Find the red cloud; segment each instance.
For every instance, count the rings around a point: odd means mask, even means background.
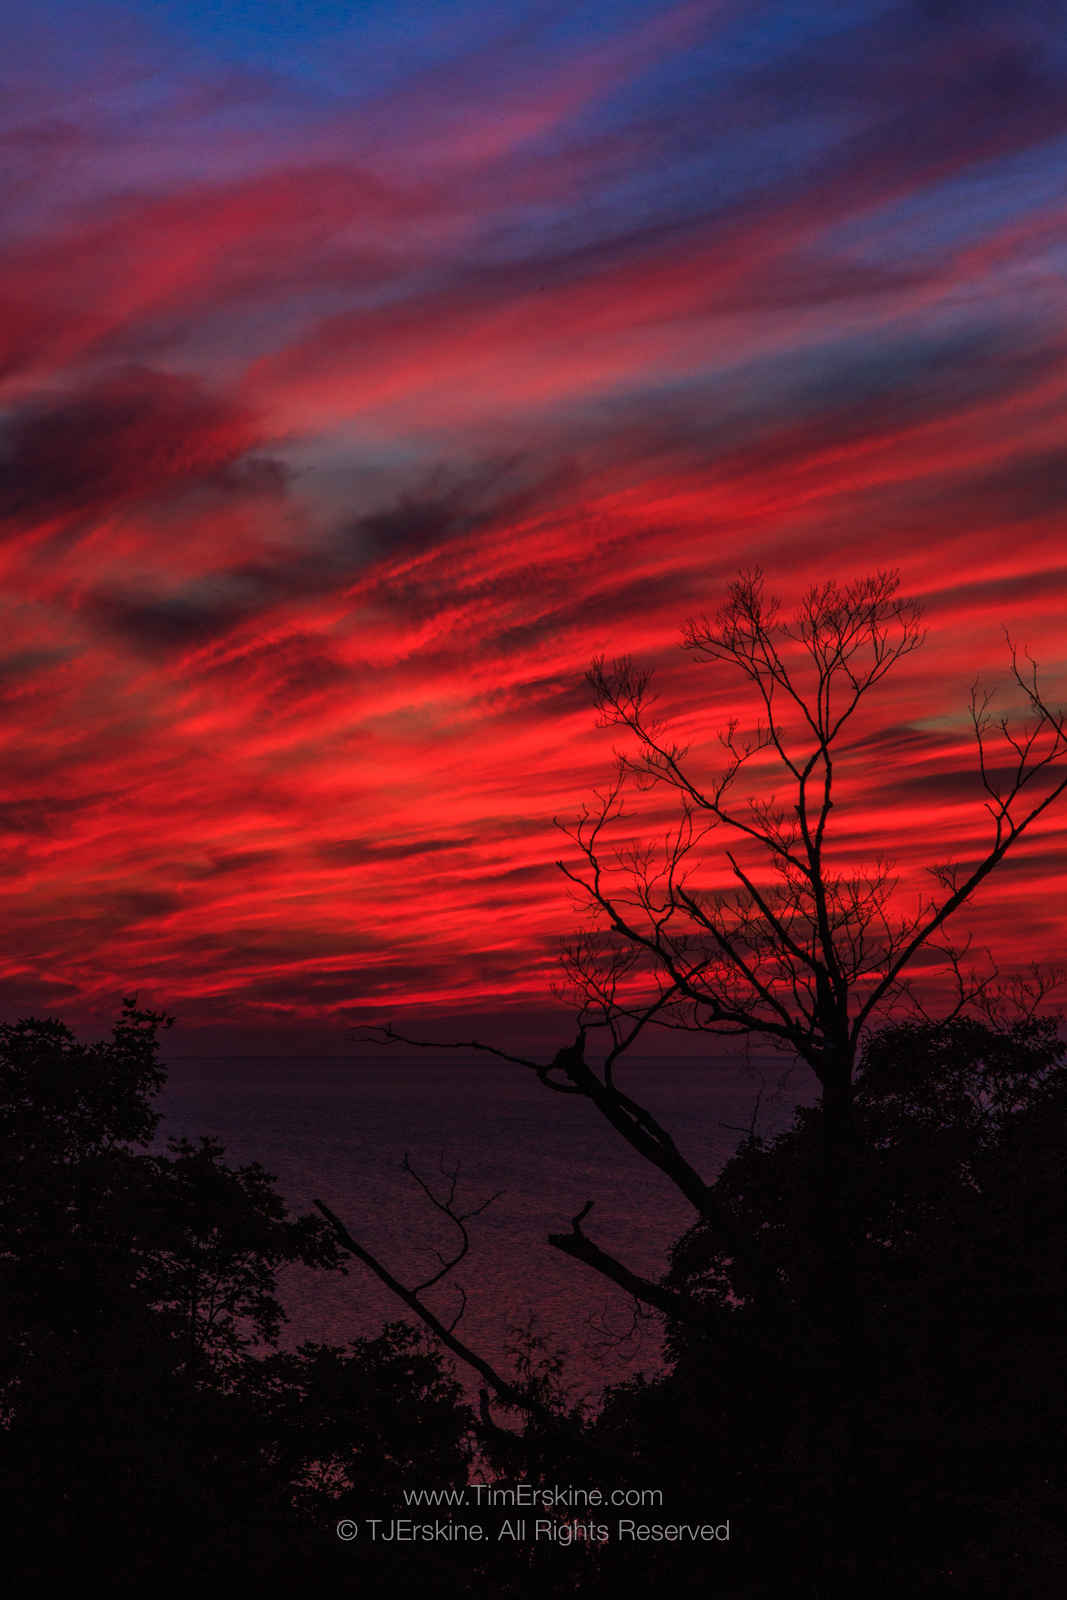
[[[1011,161],[1041,162],[1067,127],[1067,95],[1042,92],[1046,67],[1020,44],[1005,55],[978,22],[956,44],[865,51],[842,103],[841,40],[825,41],[820,94],[833,130],[805,164],[811,125],[794,107],[811,62],[790,61],[727,84],[716,104],[611,101],[709,21],[695,5],[534,70],[519,44],[486,51],[358,108],[307,114],[287,146],[222,148],[214,171],[204,128],[177,129],[198,160],[146,161],[134,174],[71,120],[0,263],[0,559],[3,902],[9,954],[0,978],[12,1003],[105,1009],[130,988],[193,1017],[341,1019],[417,1004],[432,1008],[542,1002],[574,913],[553,862],[565,846],[554,826],[612,769],[612,736],[596,727],[582,677],[592,655],[630,650],[660,662],[664,709],[709,763],[722,722],[747,711],[734,686],[695,669],[673,648],[684,617],[714,604],[735,569],[760,559],[788,598],[815,578],[894,564],[927,605],[930,641],[891,681],[841,783],[841,860],[855,864],[877,847],[899,861],[903,895],[919,893],[929,861],[978,850],[986,827],[965,711],[971,681],[1004,665],[1004,623],[1058,675],[1064,663],[1063,204]],[[1017,960],[1054,953],[1063,933],[1054,815],[974,907],[973,927]],[[62,164],[91,156],[96,207],[71,203]],[[764,125],[781,130],[780,164],[759,165],[749,144]],[[696,147],[722,151],[722,181],[691,172]],[[953,211],[954,186],[979,176],[973,215]]]

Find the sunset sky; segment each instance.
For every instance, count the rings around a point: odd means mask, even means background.
[[[593,655],[629,652],[660,666],[664,701],[711,764],[717,727],[744,708],[735,684],[677,650],[685,618],[717,606],[737,569],[758,562],[787,602],[812,581],[893,566],[924,607],[929,639],[882,687],[842,810],[846,854],[888,853],[912,895],[923,864],[976,850],[986,832],[966,709],[972,679],[1003,682],[1006,628],[1040,660],[1051,695],[1067,699],[1067,30],[1053,0],[579,4],[144,0],[133,6],[44,3],[5,9],[0,91],[0,351],[2,1018],[54,1011],[73,1022],[106,1019],[126,992],[177,1013],[185,1029],[246,1036],[542,1006],[575,912],[554,862],[569,847],[555,828],[610,771],[615,734],[598,727],[583,675]],[[1065,955],[1064,804],[988,887],[966,924],[1008,964]]]

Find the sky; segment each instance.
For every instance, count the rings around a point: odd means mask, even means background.
[[[665,706],[711,771],[717,727],[748,710],[732,681],[677,649],[686,618],[715,608],[737,570],[758,563],[788,605],[811,583],[891,566],[924,609],[928,641],[881,686],[846,780],[842,851],[896,861],[902,898],[920,892],[923,864],[978,853],[988,832],[966,710],[971,682],[1003,683],[1007,630],[1039,659],[1049,692],[1067,696],[1067,428],[1067,35],[1053,0],[685,4],[291,3],[3,3],[0,153],[0,831],[4,850],[0,1014],[106,1019],[126,993],[177,1014],[186,1037],[306,1037],[388,1017],[432,1027],[484,1013],[553,1017],[559,943],[581,918],[554,863],[570,849],[557,828],[610,773],[617,734],[598,727],[584,672],[600,652],[656,665]],[[1008,968],[1063,951],[1065,805],[989,883],[965,924]]]

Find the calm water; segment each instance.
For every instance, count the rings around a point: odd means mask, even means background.
[[[590,1198],[596,1205],[585,1226],[591,1237],[645,1275],[663,1272],[670,1246],[693,1218],[688,1206],[666,1180],[626,1146],[585,1101],[548,1091],[518,1067],[431,1057],[416,1062],[213,1061],[173,1063],[165,1100],[163,1134],[215,1135],[236,1164],[257,1160],[278,1177],[280,1190],[295,1210],[308,1210],[319,1197],[343,1219],[352,1233],[409,1284],[435,1271],[434,1246],[450,1254],[455,1234],[401,1169],[404,1153],[433,1186],[441,1186],[441,1163],[461,1171],[459,1194],[465,1210],[499,1189],[501,1197],[471,1225],[472,1252],[453,1276],[467,1291],[468,1307],[459,1331],[468,1342],[502,1365],[511,1327],[536,1319],[537,1330],[566,1354],[576,1392],[596,1393],[608,1382],[657,1363],[660,1337],[654,1323],[623,1340],[632,1323],[631,1302],[620,1291],[547,1245],[548,1232],[567,1231],[569,1220]],[[781,1060],[759,1070],[651,1062],[632,1068],[624,1086],[662,1119],[689,1160],[711,1177],[737,1145],[738,1133],[722,1125],[747,1126],[762,1079],[761,1131],[784,1127],[807,1085],[799,1069],[781,1086]],[[387,1319],[408,1314],[365,1268],[354,1262],[347,1278],[290,1268],[279,1279],[289,1319],[286,1344],[309,1338],[337,1342],[376,1332]],[[430,1302],[448,1321],[457,1301],[447,1288],[437,1289]]]

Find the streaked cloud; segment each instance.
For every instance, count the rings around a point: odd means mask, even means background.
[[[1053,6],[852,3],[805,10],[765,6],[609,4],[569,13],[460,8],[417,37],[394,6],[368,21],[366,66],[343,14],[278,21],[271,62],[236,10],[207,20],[178,4],[109,40],[106,10],[80,57],[13,44],[0,141],[13,178],[0,261],[0,807],[7,948],[0,979],[4,1007],[101,1016],[132,988],[196,1022],[245,1027],[542,1003],[574,911],[552,861],[566,845],[554,827],[610,769],[612,737],[595,726],[582,677],[592,655],[630,650],[662,664],[663,700],[711,761],[715,727],[740,708],[734,687],[698,671],[674,648],[685,617],[713,606],[737,567],[761,561],[787,598],[813,580],[894,564],[928,609],[929,644],[890,681],[854,755],[841,859],[880,849],[899,859],[903,894],[919,893],[928,860],[979,849],[984,817],[965,712],[971,681],[1005,666],[1004,626],[1064,683],[1065,396],[1067,51]],[[1052,816],[974,908],[972,927],[1011,963],[1057,953],[1061,822]]]

